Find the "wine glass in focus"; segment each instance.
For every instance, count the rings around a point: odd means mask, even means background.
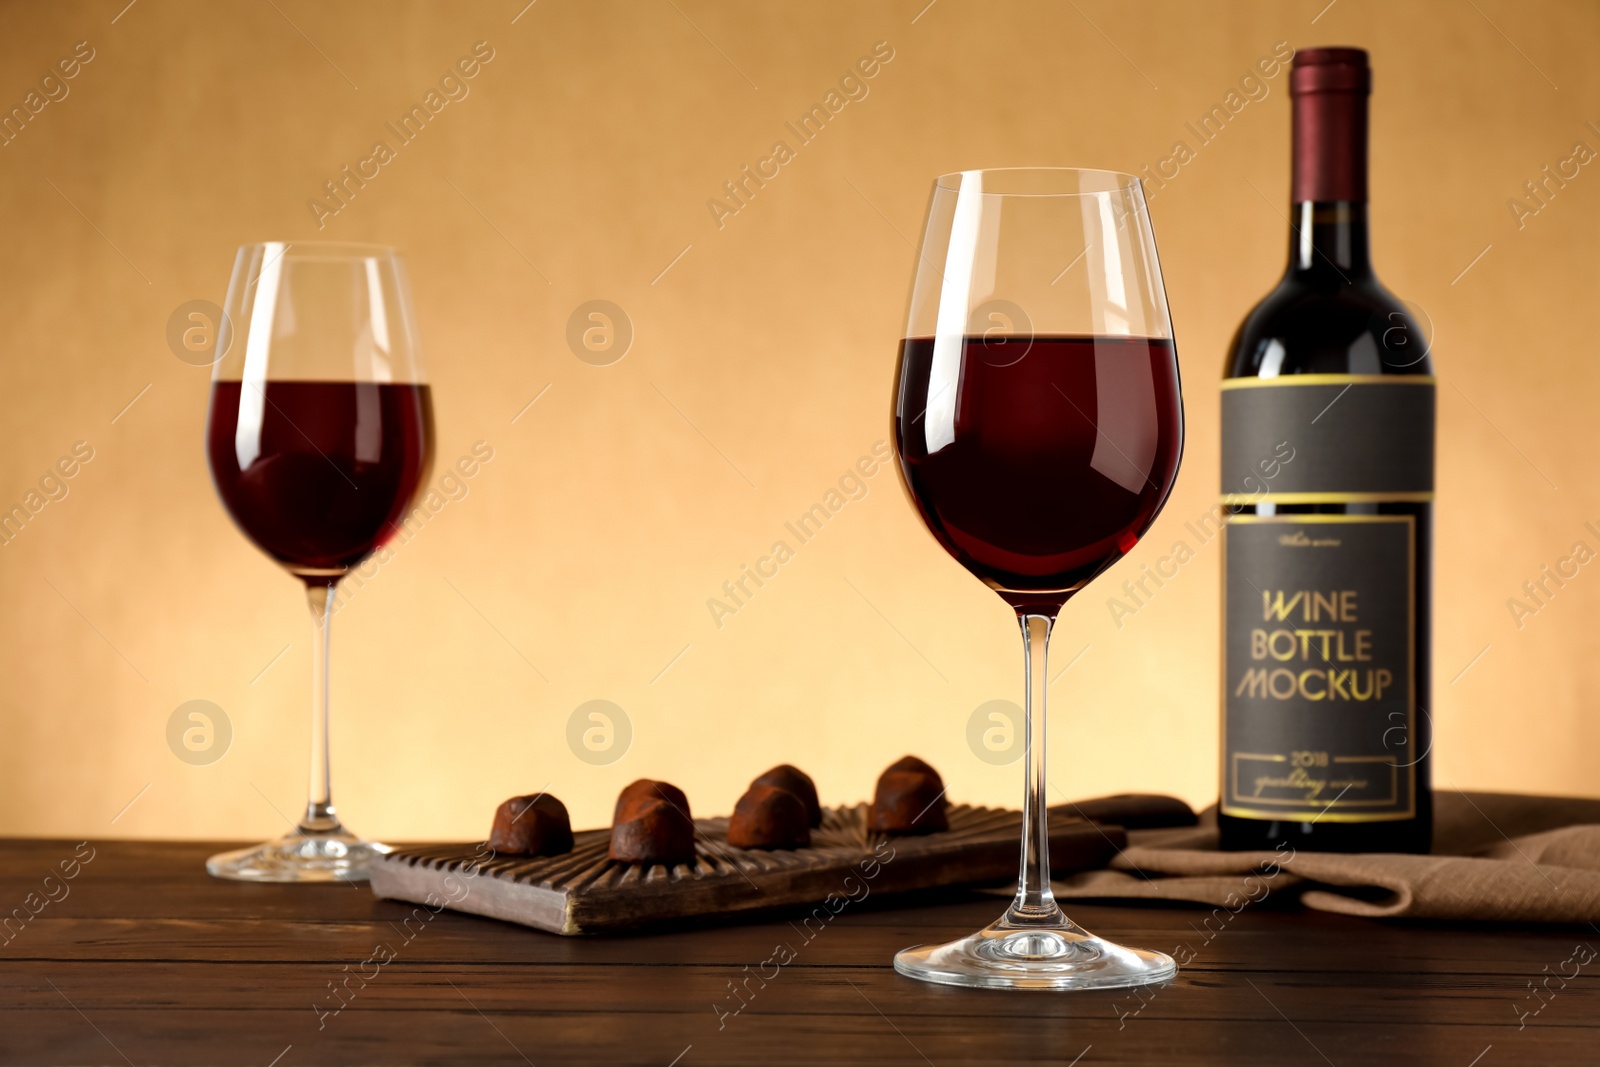
[[[209,858],[206,869],[216,877],[265,882],[311,882],[366,879],[372,858],[387,847],[360,839],[340,824],[331,797],[328,726],[330,626],[338,581],[396,533],[429,469],[433,442],[431,401],[421,364],[417,329],[404,267],[394,249],[370,245],[272,242],[242,247],[238,252],[219,329],[207,427],[207,454],[215,488],[230,516],[249,539],[304,584],[312,621],[312,755],[308,804],[296,829],[275,841]]]
[[[949,985],[1020,989],[1114,988],[1163,981],[1176,974],[1175,962],[1162,953],[1119,946],[1077,927],[1055,903],[1049,879],[1045,714],[1047,643],[1062,605],[1132,548],[1161,511],[1176,477],[1182,446],[1182,402],[1169,314],[1147,209],[1138,179],[1110,171],[1041,168],[960,172],[936,180],[919,255],[895,387],[894,422],[900,474],[921,516],[939,544],[1016,611],[1025,650],[1025,789],[1019,886],[1013,903],[995,924],[960,940],[905,949],[894,960],[898,972]]]

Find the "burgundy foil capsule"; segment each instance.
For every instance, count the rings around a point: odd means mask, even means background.
[[[1290,85],[1293,110],[1292,202],[1367,202],[1368,104],[1372,82],[1367,52],[1354,48],[1317,48],[1297,51],[1292,62]]]

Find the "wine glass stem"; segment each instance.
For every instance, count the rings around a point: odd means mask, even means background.
[[[298,827],[303,834],[325,834],[338,831],[340,826],[331,798],[331,779],[329,755],[329,664],[331,620],[334,602],[333,585],[307,583],[308,604],[312,620],[312,717],[311,760],[307,809]]]
[[[1005,918],[1015,925],[1040,926],[1058,924],[1065,918],[1054,900],[1049,878],[1050,870],[1046,764],[1046,693],[1048,685],[1047,648],[1054,621],[1053,616],[1022,613],[1019,617],[1025,649],[1026,701],[1024,747],[1026,777],[1023,816],[1021,862],[1017,895]]]

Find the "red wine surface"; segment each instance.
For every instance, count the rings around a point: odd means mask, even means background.
[[[1168,340],[1120,337],[1050,336],[1032,338],[965,338],[940,366],[932,338],[902,341],[895,427],[904,483],[932,533],[955,558],[1017,608],[1058,607],[1070,594],[1131,549],[1157,515],[1176,477],[1182,446],[1182,412],[1175,351]]]
[[[316,381],[269,381],[259,384],[224,381],[213,383],[207,433],[209,464],[219,496],[235,522],[265,553],[310,580],[313,572],[339,572],[360,562],[392,536],[427,473],[431,444],[431,399],[428,385]]]

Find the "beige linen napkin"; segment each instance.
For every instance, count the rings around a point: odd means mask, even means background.
[[[1600,800],[1436,791],[1434,847],[1432,855],[1318,853],[1286,846],[1275,852],[1219,852],[1214,809],[1205,812],[1196,828],[1129,832],[1129,845],[1107,869],[1079,873],[1054,883],[1058,898],[1160,899],[1192,902],[1235,911],[1267,899],[1296,899],[1308,908],[1359,916],[1519,922],[1600,923]]]

